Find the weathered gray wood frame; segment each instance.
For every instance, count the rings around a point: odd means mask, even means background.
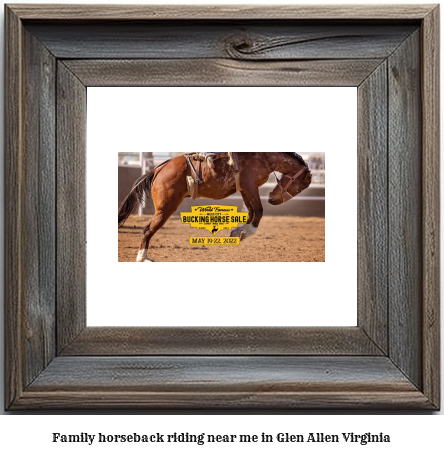
[[[439,11],[437,5],[316,7],[192,7],[8,5],[6,14],[6,409],[72,407],[252,407],[409,408],[438,409],[440,405],[439,374]],[[358,87],[359,120],[358,209],[358,328],[93,328],[85,326],[85,147],[86,87],[96,85],[196,85],[346,85]]]

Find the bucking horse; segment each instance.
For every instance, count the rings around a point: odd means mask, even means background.
[[[147,196],[151,194],[155,209],[155,215],[144,229],[138,255],[137,262],[153,262],[148,256],[149,241],[178,208],[186,197],[201,197],[216,200],[223,200],[239,190],[249,214],[246,224],[236,227],[231,233],[231,237],[239,237],[242,241],[256,233],[263,214],[263,207],[258,189],[267,182],[272,171],[282,173],[281,179],[277,179],[277,185],[269,195],[268,202],[273,205],[279,205],[298,195],[311,184],[311,173],[306,163],[301,156],[293,152],[256,152],[220,154],[231,156],[226,158],[221,158],[216,154],[206,156],[202,153],[180,155],[165,162],[141,177],[135,182],[133,188],[119,208],[118,219],[119,227],[123,226],[128,217],[143,203]],[[195,186],[190,185],[190,179],[195,182]],[[216,155],[217,160],[210,159]]]

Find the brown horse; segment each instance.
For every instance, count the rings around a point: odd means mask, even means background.
[[[282,178],[274,190],[269,195],[269,203],[273,205],[279,205],[298,194],[309,186],[311,182],[311,174],[305,161],[297,153],[279,152],[250,152],[246,153],[236,153],[240,174],[241,195],[249,212],[249,216],[246,225],[242,225],[232,231],[230,236],[239,237],[243,240],[256,232],[263,214],[263,209],[259,192],[259,188],[267,182],[271,173],[275,171],[282,173]],[[186,157],[182,155],[171,159],[143,176],[135,182],[133,189],[119,208],[118,220],[119,228],[139,206],[147,194],[151,193],[155,208],[155,213],[151,221],[144,229],[137,259],[138,262],[151,262],[147,255],[150,240],[178,208],[188,194],[187,181],[188,167]],[[214,161],[212,168],[203,161],[201,172],[201,179],[203,183],[199,185],[199,197],[220,200],[228,197],[236,192],[236,186],[234,172],[227,159],[221,159]]]

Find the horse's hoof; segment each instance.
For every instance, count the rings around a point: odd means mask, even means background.
[[[150,259],[147,255],[147,249],[143,250],[140,250],[137,257],[136,262],[154,262],[154,261]]]
[[[251,225],[247,224],[238,227],[231,232],[231,237],[239,237],[241,242],[242,241],[243,241],[256,233],[257,229]]]
[[[240,237],[242,233],[241,229],[239,228],[235,228],[237,229],[232,230],[230,234],[230,237]]]
[[[240,241],[242,241],[247,238],[247,234],[242,230],[236,229],[231,232],[230,237],[239,237],[240,239]]]

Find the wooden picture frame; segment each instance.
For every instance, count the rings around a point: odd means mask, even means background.
[[[6,5],[6,409],[61,408],[261,408],[411,408],[437,410],[440,406],[439,295],[439,8],[435,5],[382,6],[336,6],[222,7],[42,5]],[[86,87],[103,85],[327,85],[358,86],[358,327],[346,328],[99,328],[85,327],[85,250],[85,149]]]

